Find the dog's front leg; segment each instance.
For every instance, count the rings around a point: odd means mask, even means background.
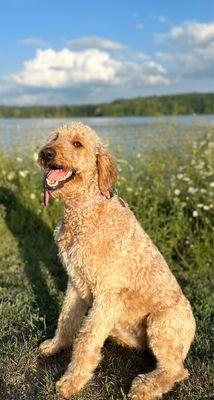
[[[105,341],[121,314],[123,306],[118,295],[113,293],[114,294],[108,292],[97,296],[94,300],[93,306],[85,320],[78,336],[75,341],[72,359],[64,376],[57,382],[56,387],[59,394],[67,398],[76,393],[81,389],[92,376],[94,370],[99,363],[101,349]]]
[[[75,334],[79,328],[88,307],[87,303],[81,298],[76,290],[69,281],[62,309],[58,321],[57,329],[53,338],[44,341],[40,346],[40,351],[42,355],[46,356],[50,356],[71,345],[72,345]]]

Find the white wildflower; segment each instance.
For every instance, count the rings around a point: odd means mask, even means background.
[[[193,194],[197,192],[198,190],[198,189],[193,187],[189,187],[188,189],[188,193]]]
[[[14,171],[13,171],[9,172],[9,174],[7,175],[7,179],[10,181],[12,181],[14,179],[16,175]]]
[[[33,155],[33,160],[36,161],[37,161],[38,157],[38,153],[36,152],[34,152]]]
[[[128,161],[123,159],[117,158],[117,163],[129,164],[128,163]]]
[[[207,190],[203,188],[201,189],[200,190],[201,193],[206,193],[207,191]]]
[[[214,187],[214,182],[211,182],[210,185],[210,187]]]
[[[142,156],[139,152],[136,156],[137,158],[141,158]]]
[[[28,175],[29,171],[25,170],[21,170],[20,169],[19,174],[22,178],[24,178]]]
[[[184,176],[185,175],[180,173],[176,175],[178,176],[177,177],[179,180],[183,178]]]
[[[22,162],[24,160],[22,158],[18,157],[15,159],[19,162]]]
[[[34,193],[31,193],[30,196],[30,197],[33,201],[36,197]]]
[[[207,205],[205,205],[204,204],[203,209],[207,211],[208,210],[211,208]]]
[[[198,208],[203,208],[204,206],[204,205],[200,203],[198,204],[197,205]]]
[[[198,213],[195,209],[192,214],[194,218],[198,217]]]
[[[177,197],[181,192],[179,189],[175,189],[174,192],[174,193]]]
[[[207,176],[208,177],[213,175],[213,171],[203,171],[204,176]]]
[[[199,164],[194,167],[197,169],[203,169],[204,167],[204,162],[199,162]]]
[[[183,177],[183,181],[188,182],[190,182],[191,181],[189,177],[185,176]]]

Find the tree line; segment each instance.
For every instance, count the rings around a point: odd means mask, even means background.
[[[108,117],[141,116],[177,115],[202,114],[214,114],[214,93],[190,93],[188,94],[166,95],[159,96],[139,97],[131,99],[120,99],[107,103],[96,104],[76,105],[24,106],[26,107],[0,105],[0,118],[53,118],[76,117]]]

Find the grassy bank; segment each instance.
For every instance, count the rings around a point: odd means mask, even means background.
[[[43,199],[40,175],[35,165],[33,154],[24,159],[19,156],[10,156],[0,153],[0,243],[1,265],[0,271],[1,317],[1,395],[4,400],[14,399],[31,400],[56,399],[54,384],[65,370],[70,358],[70,350],[47,360],[38,356],[38,344],[45,338],[53,335],[66,284],[66,277],[57,257],[57,251],[53,242],[52,233],[61,213],[61,204],[56,202],[45,209],[42,203]],[[214,181],[213,174],[214,144],[211,140],[211,134],[207,134],[199,141],[176,148],[154,152],[146,158],[138,154],[132,162],[125,161],[118,153],[118,169],[120,177],[117,184],[116,190],[130,205],[137,217],[165,256],[193,307],[197,322],[197,335],[186,362],[191,375],[188,381],[176,386],[175,390],[164,397],[167,400],[203,400],[213,398],[212,385],[213,377],[211,339],[212,334],[211,315],[213,303],[212,268],[214,243],[212,226]],[[108,342],[104,345],[102,362],[96,370],[94,378],[76,398],[80,400],[125,400],[132,379],[140,372],[147,371],[153,367],[154,361],[150,355],[127,350]]]

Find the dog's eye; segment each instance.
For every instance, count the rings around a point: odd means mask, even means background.
[[[82,146],[82,145],[79,141],[75,141],[74,143],[73,141],[73,146],[77,148],[83,147]]]

